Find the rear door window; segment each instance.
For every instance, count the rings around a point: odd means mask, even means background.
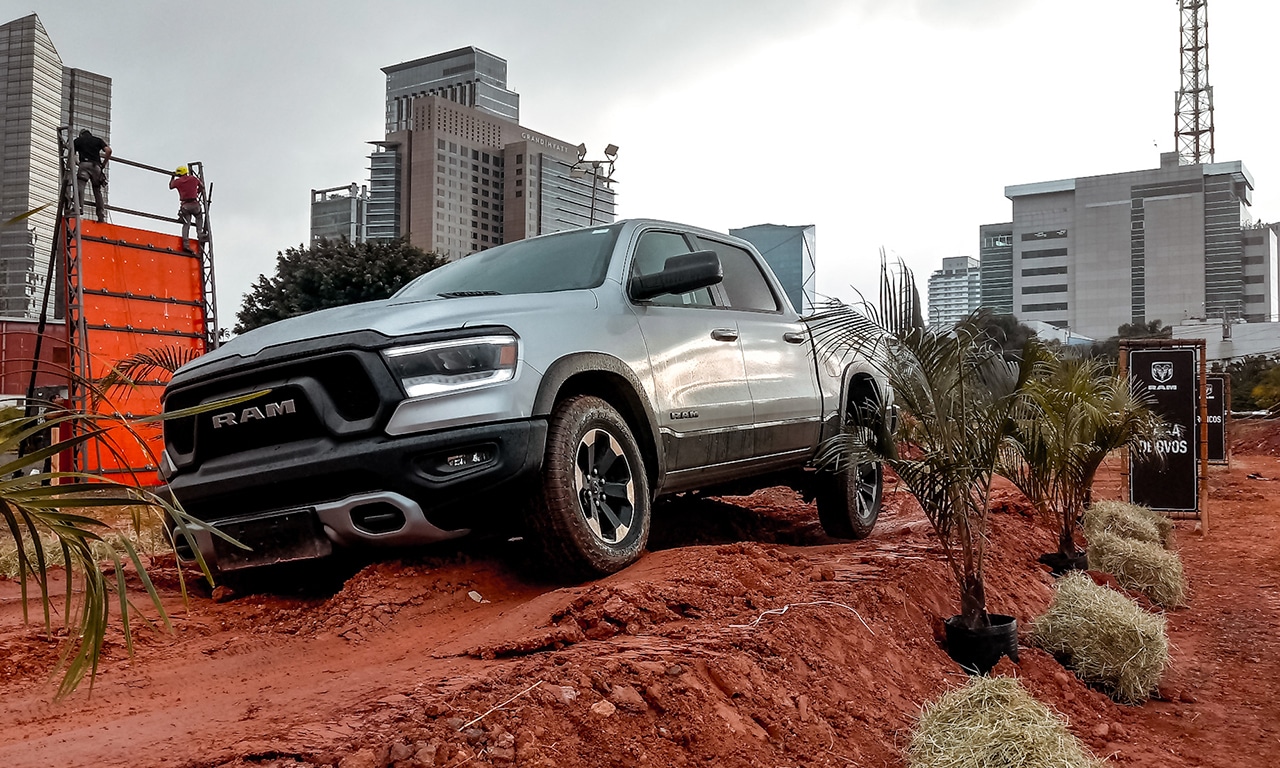
[[[714,250],[718,255],[722,265],[724,277],[720,285],[731,308],[747,310],[776,312],[780,310],[780,305],[761,269],[749,252],[739,247],[697,237],[699,250]]]

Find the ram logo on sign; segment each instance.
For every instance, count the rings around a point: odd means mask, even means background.
[[[1155,381],[1159,383],[1167,383],[1173,376],[1174,370],[1174,366],[1172,362],[1153,362],[1151,368],[1151,374]]]

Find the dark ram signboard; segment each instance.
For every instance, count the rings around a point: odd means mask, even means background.
[[[1130,502],[1159,510],[1196,511],[1198,507],[1198,474],[1195,433],[1198,407],[1196,351],[1189,348],[1158,348],[1130,350],[1128,362],[1129,376],[1149,393],[1154,402],[1154,408],[1172,427],[1172,433],[1157,446],[1163,456],[1158,456],[1150,449],[1133,448],[1130,452]]]
[[[1226,436],[1226,423],[1228,407],[1226,400],[1226,375],[1208,375],[1206,379],[1206,391],[1208,422],[1208,459],[1210,463],[1227,463]]]

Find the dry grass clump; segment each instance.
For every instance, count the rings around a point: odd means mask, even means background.
[[[1112,574],[1123,588],[1145,594],[1153,603],[1166,608],[1174,608],[1185,604],[1185,583],[1182,563],[1177,553],[1163,549],[1159,545],[1100,532],[1089,537],[1087,555],[1089,568]]]
[[[966,686],[951,690],[924,708],[908,748],[909,768],[986,768],[990,766],[1021,766],[1027,768],[1095,768],[1101,765],[1067,729],[1065,721],[1026,692],[1016,680],[1006,677],[973,677]]]
[[[1144,702],[1156,686],[1169,661],[1165,617],[1147,612],[1131,599],[1117,591],[1097,584],[1087,574],[1075,572],[1062,577],[1056,585],[1054,597],[1046,613],[1032,623],[1030,638],[1032,643],[1064,659],[1080,679],[1105,691],[1118,702],[1132,704]]]
[[[1159,545],[1172,550],[1174,525],[1165,515],[1145,507],[1120,501],[1098,501],[1085,511],[1083,525],[1086,536],[1090,538],[1099,533],[1106,533]]]

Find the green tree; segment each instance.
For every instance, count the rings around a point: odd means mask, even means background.
[[[448,259],[412,245],[405,238],[352,244],[345,239],[335,241],[324,239],[312,247],[297,246],[279,253],[274,276],[261,275],[246,296],[237,317],[235,332],[240,333],[283,319],[331,307],[387,298],[411,279],[445,264]]]
[[[1145,323],[1139,322],[1124,324],[1118,327],[1117,337],[1122,338],[1172,338],[1172,328],[1162,324],[1161,320],[1155,319]]]
[[[1157,319],[1146,322],[1138,322],[1122,324],[1117,330],[1117,335],[1091,345],[1088,355],[1095,358],[1102,358],[1108,360],[1114,368],[1119,362],[1119,339],[1167,338],[1172,338],[1172,327],[1164,325],[1161,320]]]
[[[1007,358],[1014,358],[1019,355],[1029,339],[1036,337],[1036,331],[1021,322],[1014,315],[999,315],[988,312],[978,314],[979,328],[993,343],[999,346],[1002,353]]]
[[[1225,368],[1231,382],[1231,396],[1230,409],[1237,411],[1247,411],[1256,410],[1266,407],[1257,402],[1254,395],[1254,390],[1268,373],[1280,365],[1280,358],[1261,355],[1255,355],[1231,360]],[[1221,372],[1221,364],[1214,363],[1215,372]]]
[[[1280,401],[1280,366],[1273,366],[1260,376],[1258,382],[1252,389],[1250,393],[1258,408],[1269,409],[1274,408]]]

